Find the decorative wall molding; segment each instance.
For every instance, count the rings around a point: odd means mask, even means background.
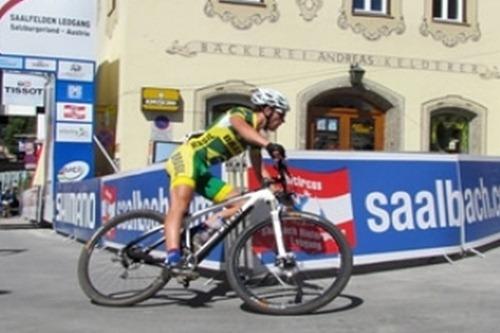
[[[431,36],[437,41],[442,42],[444,46],[450,47],[454,47],[461,43],[466,43],[469,39],[473,41],[477,41],[480,39],[481,35],[479,27],[479,24],[477,24],[473,27],[466,27],[465,25],[461,31],[455,31],[447,28],[446,24],[441,24],[431,23],[429,19],[424,18],[422,23],[420,27],[420,33],[424,36]]]
[[[465,9],[464,16],[464,22],[456,22],[438,21],[433,19],[432,0],[425,0],[424,16],[419,31],[424,36],[432,36],[437,41],[441,42],[448,47],[454,47],[461,43],[465,43],[470,40],[474,41],[478,41],[481,36],[478,19],[478,5],[477,0],[468,0]]]
[[[460,74],[477,75],[482,78],[496,80],[500,79],[499,67],[486,64],[448,61],[428,58],[415,58],[385,55],[356,53],[328,50],[298,49],[294,48],[245,44],[195,40],[182,44],[175,39],[170,47],[166,48],[165,53],[172,55],[178,55],[186,57],[192,57],[201,54],[206,54],[226,56],[246,57],[277,60],[298,61],[324,63],[345,64],[347,69],[350,64],[357,63],[362,66],[436,72],[440,72]]]
[[[389,2],[390,6],[390,16],[355,15],[352,12],[353,5],[352,0],[343,0],[343,1],[339,17],[337,22],[339,27],[346,30],[351,28],[354,33],[361,35],[368,40],[373,41],[380,39],[382,37],[387,37],[392,33],[401,34],[407,29],[402,15],[401,4],[400,0],[393,0]]]
[[[301,15],[305,21],[310,21],[314,19],[317,15],[317,12],[322,8],[323,4],[323,0],[296,0],[296,2],[301,12],[300,16]]]
[[[252,4],[235,3],[227,2],[222,2],[218,0],[207,0],[204,10],[205,14],[210,17],[219,17],[222,21],[231,23],[235,28],[243,30],[251,28],[254,25],[261,25],[266,19],[270,22],[276,22],[279,18],[280,15],[277,6],[276,0],[263,0],[263,3],[258,5]]]

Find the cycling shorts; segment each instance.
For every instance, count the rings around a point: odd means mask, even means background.
[[[226,200],[234,188],[219,178],[212,175],[209,170],[209,166],[205,160],[188,144],[184,144],[175,150],[166,163],[166,169],[170,177],[170,188],[180,185],[186,185],[194,188],[195,192],[216,203]]]

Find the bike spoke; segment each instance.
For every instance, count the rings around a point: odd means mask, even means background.
[[[310,311],[326,303],[337,296],[345,285],[351,266],[347,266],[347,271],[342,267],[343,263],[351,264],[350,252],[341,252],[337,249],[346,247],[346,243],[337,243],[343,240],[342,235],[335,233],[323,222],[305,215],[297,214],[291,217],[283,216],[284,245],[287,255],[278,255],[271,221],[263,221],[245,234],[241,236],[231,253],[233,257],[231,267],[231,277],[238,276],[237,272],[242,271],[246,272],[247,279],[230,280],[231,284],[242,298],[248,303],[260,311],[271,313],[285,313],[296,314]]]
[[[119,217],[103,226],[82,251],[79,263],[79,279],[83,290],[91,299],[100,304],[119,305],[130,305],[147,298],[166,283],[163,267],[157,263],[164,260],[156,254],[154,249],[163,244],[162,231],[163,218],[160,214],[149,211],[136,211]]]

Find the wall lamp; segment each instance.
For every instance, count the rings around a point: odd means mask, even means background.
[[[357,64],[351,64],[350,67],[349,73],[351,86],[355,88],[363,88],[363,84],[362,82],[365,71],[359,64],[355,63]]]

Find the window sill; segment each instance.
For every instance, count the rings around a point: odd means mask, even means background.
[[[437,24],[441,24],[457,26],[469,27],[470,26],[467,22],[455,21],[445,19],[435,18],[433,16],[432,21],[433,23]]]
[[[361,11],[360,11],[353,11],[351,16],[366,17],[384,18],[387,19],[394,19],[394,17],[389,14],[384,13],[380,12]]]
[[[235,0],[219,0],[219,2],[223,4],[236,5],[248,6],[261,7],[265,7],[267,6],[265,1],[260,2],[260,3],[242,2]]]

